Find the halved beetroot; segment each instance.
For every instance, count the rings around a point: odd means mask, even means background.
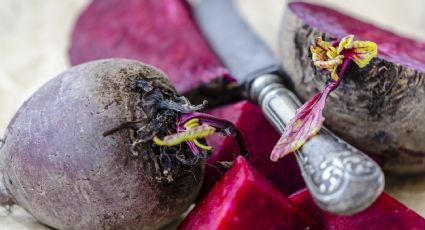
[[[195,206],[195,207],[184,221],[179,227],[180,230],[199,229],[218,229],[222,230],[233,229],[318,229],[317,223],[291,204],[288,199],[263,176],[252,167],[248,163],[243,157],[239,156],[235,161],[233,166],[215,186],[204,200]]]
[[[339,136],[366,152],[379,154],[385,157],[384,168],[395,172],[416,172],[425,170],[425,129],[417,125],[425,123],[425,93],[423,89],[425,85],[425,43],[413,40],[382,29],[339,12],[325,7],[307,3],[294,2],[289,4],[282,23],[279,51],[283,68],[292,81],[295,91],[302,100],[307,100],[322,89],[329,77],[313,66],[309,48],[318,36],[322,36],[325,40],[332,40],[353,34],[355,39],[372,41],[378,43],[378,56],[373,59],[366,68],[360,69],[354,64],[345,75],[340,86],[330,95],[324,112],[327,126]]]
[[[280,136],[278,132],[273,128],[263,115],[260,107],[248,101],[242,101],[237,103],[211,110],[209,113],[217,117],[227,119],[236,125],[239,129],[244,137],[249,155],[248,156],[249,161],[265,176],[286,195],[292,194],[305,186],[303,179],[294,156],[290,155],[276,162],[270,161],[270,153]],[[233,139],[216,136],[213,136],[207,141],[214,149],[212,156],[207,160],[206,173],[203,186],[200,197],[205,196],[226,170],[217,162],[224,161],[232,161],[234,157],[239,151],[237,146]]]
[[[157,67],[164,71],[171,79],[178,92],[182,93],[218,77],[228,77],[228,72],[222,66],[199,31],[192,17],[188,4],[185,0],[94,0],[79,17],[72,34],[71,46],[69,51],[71,63],[75,65],[91,60],[114,57],[120,57],[138,60]]]
[[[396,200],[386,193],[385,192],[381,194],[372,206],[360,213],[350,216],[337,216],[323,211],[316,206],[309,193],[306,189],[304,189],[290,196],[289,199],[297,206],[312,218],[319,222],[323,229],[342,230],[357,230],[361,229],[368,230],[382,230],[380,229],[391,230],[407,229],[412,230],[421,230],[425,229],[425,219]]]

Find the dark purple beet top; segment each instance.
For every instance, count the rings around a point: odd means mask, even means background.
[[[359,20],[336,11],[322,6],[307,3],[295,2],[289,4],[289,7],[293,13],[310,26],[315,27],[328,34],[341,38],[352,33],[359,39],[372,41],[378,43],[378,56],[389,61],[397,63],[414,68],[422,72],[425,72],[425,43],[413,40],[382,29],[368,23]]]

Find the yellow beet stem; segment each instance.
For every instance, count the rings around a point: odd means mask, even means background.
[[[369,41],[354,41],[354,35],[350,35],[341,39],[337,47],[333,47],[332,43],[330,42],[323,41],[321,37],[318,37],[314,45],[310,46],[310,50],[312,55],[313,64],[321,69],[325,69],[331,73],[331,77],[334,81],[338,81],[340,77],[337,73],[337,69],[343,62],[345,58],[350,58],[361,68],[367,65],[371,60],[371,59],[377,55],[377,47],[376,43]],[[344,51],[349,51],[347,50],[351,51],[345,54]]]
[[[194,118],[192,119],[191,119],[187,122],[184,124],[185,129],[186,128],[190,128],[194,127],[199,126],[199,120],[198,118]]]
[[[205,124],[199,126],[193,127],[193,126],[197,124],[196,121],[194,121],[188,125],[188,129],[182,132],[165,136],[162,140],[157,137],[153,138],[154,143],[161,146],[172,146],[180,144],[186,141],[194,141],[199,138],[204,138],[211,135],[215,132],[215,128],[209,125]],[[209,146],[206,146],[198,142],[198,144],[194,143],[201,148],[209,148]]]
[[[202,149],[207,150],[212,150],[212,147],[207,145],[205,145],[201,143],[196,139],[195,139],[192,141],[196,144],[195,145]]]

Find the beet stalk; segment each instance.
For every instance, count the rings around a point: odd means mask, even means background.
[[[323,41],[321,37],[317,38],[315,43],[309,47],[312,54],[312,59],[315,66],[330,73],[330,78],[322,91],[318,93],[297,110],[295,117],[289,123],[284,133],[271,153],[271,160],[276,161],[289,153],[297,151],[308,140],[319,132],[325,119],[322,115],[326,100],[331,92],[335,90],[340,84],[343,77],[351,63],[355,62],[360,68],[364,68],[377,53],[377,47],[376,43],[368,41],[354,41],[354,36],[350,35],[338,40],[331,42]]]

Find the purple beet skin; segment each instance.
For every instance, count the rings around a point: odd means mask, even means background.
[[[108,59],[95,61],[75,66],[45,84],[19,109],[7,128],[3,144],[0,148],[0,183],[4,183],[10,198],[33,215],[38,221],[57,229],[158,229],[178,218],[190,205],[197,195],[202,183],[203,170],[201,164],[189,165],[177,159],[176,155],[194,156],[186,144],[173,148],[154,145],[150,138],[157,135],[163,136],[176,130],[175,126],[179,113],[163,102],[171,103],[174,109],[183,106],[189,108],[194,106],[183,103],[166,76],[157,69],[139,62],[122,59]],[[0,198],[7,196],[0,189]]]
[[[233,166],[225,175],[214,187],[205,199],[194,208],[179,228],[180,230],[199,229],[218,229],[222,230],[233,229],[318,229],[317,223],[308,217],[302,212],[291,204],[285,196],[241,156],[239,156],[235,161]]]
[[[96,59],[115,57],[121,57],[138,60],[157,67],[164,71],[170,78],[179,93],[185,92],[201,84],[222,76],[228,76],[228,72],[224,69],[200,33],[194,21],[186,1],[182,0],[129,0],[125,1],[115,0],[94,0],[79,17],[72,34],[71,46],[69,52],[71,61],[73,65]]]
[[[339,136],[365,152],[381,155],[384,159],[384,169],[394,172],[401,173],[423,172],[425,168],[425,129],[417,125],[425,122],[424,110],[425,106],[425,60],[425,43],[401,36],[373,25],[328,8],[308,3],[291,2],[283,18],[279,42],[282,67],[289,77],[296,93],[304,102],[321,91],[329,78],[327,74],[313,66],[310,47],[319,36],[328,42],[353,34],[356,40],[368,40],[374,42],[378,45],[378,53],[364,69],[353,65],[347,69],[339,87],[333,91],[328,100],[324,113],[326,125]]]
[[[350,216],[337,216],[323,211],[316,206],[307,190],[302,190],[290,196],[290,200],[298,207],[315,220],[321,225],[322,229],[343,230],[356,230],[360,229],[377,230],[385,229],[386,230],[397,230],[402,229],[417,230],[421,230],[425,229],[425,219],[396,200],[386,193],[381,194],[372,206],[360,213]]]
[[[286,195],[292,194],[305,186],[304,182],[294,156],[291,154],[275,163],[270,160],[270,153],[280,136],[266,119],[262,113],[261,108],[247,101],[243,101],[238,103],[211,110],[209,113],[217,117],[228,120],[235,124],[239,129],[244,137],[249,155],[249,161],[265,176]],[[212,136],[207,142],[214,147],[213,153],[208,160],[209,165],[206,166],[206,173],[202,190],[200,194],[201,197],[205,196],[214,184],[223,174],[225,170],[218,161],[232,161],[234,154],[239,153],[238,147],[232,138],[227,138],[216,136]]]

